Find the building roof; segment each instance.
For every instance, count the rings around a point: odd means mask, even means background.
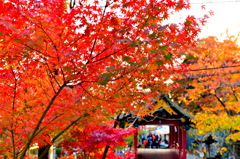
[[[194,116],[191,115],[182,108],[177,104],[172,101],[169,97],[169,96],[165,94],[162,94],[158,97],[163,100],[164,100],[169,107],[177,112],[178,114],[190,119],[194,119]]]
[[[189,127],[190,124],[192,124],[191,119],[194,119],[194,116],[191,115],[182,108],[177,104],[171,100],[169,96],[166,94],[161,94],[157,100],[153,101],[153,103],[157,109],[154,109],[150,114],[143,117],[135,116],[134,115],[128,116],[127,121],[128,123],[132,123],[135,127],[141,125],[161,124],[167,124],[172,125],[170,124],[178,125],[186,127]]]

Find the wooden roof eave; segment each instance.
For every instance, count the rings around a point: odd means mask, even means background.
[[[159,98],[164,100],[170,107],[176,110],[186,117],[190,119],[193,119],[196,118],[188,113],[177,104],[171,101],[171,100],[168,95],[164,94],[161,94],[159,97]]]

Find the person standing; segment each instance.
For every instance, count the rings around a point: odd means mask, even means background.
[[[229,157],[229,159],[235,159],[234,155],[232,153]]]
[[[147,137],[148,142],[147,146],[150,148],[152,148],[153,144],[153,138],[151,133],[149,133],[149,135]]]

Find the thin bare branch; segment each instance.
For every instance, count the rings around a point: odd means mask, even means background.
[[[81,83],[80,85],[81,87],[87,94],[96,99],[103,101],[111,102],[116,103],[120,103],[115,101],[114,101],[100,98],[96,96],[93,95],[85,89],[82,85]]]
[[[52,120],[48,122],[49,123],[40,129],[39,130],[36,134],[36,136],[42,132],[44,130],[45,130],[46,127],[50,124],[64,114],[60,114],[56,116],[55,116]]]
[[[240,65],[234,65],[230,66],[224,66],[209,68],[195,69],[188,70],[191,71],[200,71],[213,70],[224,68],[229,68],[236,67],[240,67]]]
[[[123,49],[121,49],[110,54],[106,56],[92,62],[93,63],[98,62],[107,58],[111,56],[116,54],[125,49],[124,47]]]
[[[46,63],[45,65],[47,66],[48,73],[50,73],[50,77],[49,75],[50,81],[52,77],[53,78],[58,86],[60,87],[60,85],[56,78],[55,77],[52,72],[53,72],[50,68],[47,62]]]
[[[214,95],[216,98],[224,108],[224,109],[229,117],[232,116],[230,112],[227,108],[227,107],[223,101],[215,94]]]

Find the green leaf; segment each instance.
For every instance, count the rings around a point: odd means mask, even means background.
[[[130,61],[130,57],[127,56],[123,56],[125,57],[122,57],[123,61],[125,61],[129,62]]]
[[[141,45],[145,43],[143,41],[139,41],[138,44]]]
[[[156,32],[154,32],[148,36],[150,37],[148,38],[153,39],[157,36]]]
[[[35,41],[31,40],[26,40],[25,42],[29,44],[35,44]]]
[[[21,42],[23,40],[19,39],[15,39],[16,42]]]
[[[194,89],[195,87],[191,85],[186,88],[187,89]]]
[[[152,10],[155,10],[160,11],[160,8],[155,6],[155,7],[152,8]]]
[[[105,73],[99,76],[99,80],[97,81],[99,85],[105,85],[110,81],[111,77],[115,75],[115,73]]]
[[[159,43],[158,44],[163,42],[160,40],[155,40],[155,43]]]
[[[133,48],[137,46],[138,46],[136,42],[133,42],[128,45]]]
[[[64,67],[63,70],[66,71],[70,72],[71,70],[71,68],[69,67]]]
[[[4,35],[4,33],[2,32],[0,32],[0,36]]]
[[[75,104],[80,105],[81,103],[82,102],[79,101],[75,102]]]
[[[167,61],[171,61],[172,59],[172,53],[166,53],[164,56],[164,57]]]
[[[127,31],[124,29],[122,29],[117,32],[121,33],[125,33]]]
[[[164,64],[165,63],[161,60],[156,60],[155,63],[156,64],[159,66]]]
[[[141,72],[146,73],[150,72],[148,71],[150,70],[144,69],[142,70],[141,71]]]
[[[151,49],[150,53],[156,53],[156,49],[152,50]]]
[[[159,49],[162,50],[166,50],[168,47],[168,45],[163,45],[165,46],[159,46]]]
[[[144,23],[143,27],[145,27],[149,25],[149,23]]]
[[[148,61],[148,58],[144,57],[142,57],[141,60],[141,62],[145,62],[144,63]]]
[[[120,97],[120,95],[118,94],[114,94],[115,99],[116,98]]]

